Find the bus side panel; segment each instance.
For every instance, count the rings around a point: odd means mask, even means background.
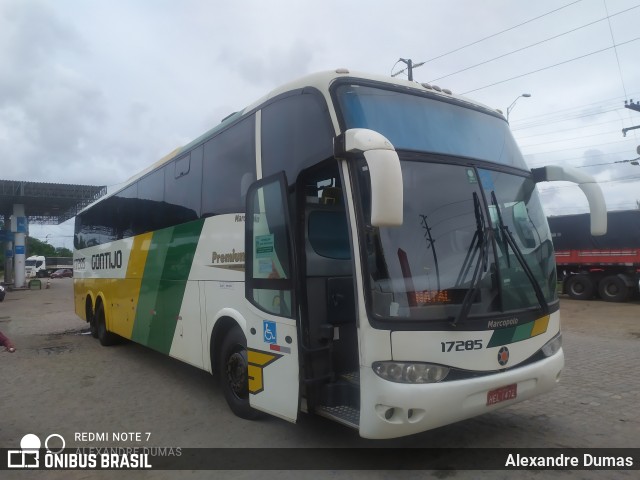
[[[154,232],[150,245],[141,285],[139,302],[137,306],[135,322],[131,336],[132,340],[166,354],[170,352],[185,293],[187,282],[202,229],[203,221],[195,221],[178,226]],[[184,320],[196,325],[200,323],[199,311],[195,317]]]
[[[91,297],[92,306],[94,310],[98,299],[103,299],[108,329],[130,340],[133,326],[143,273],[152,234],[148,233],[106,245],[83,250],[75,253],[74,274],[74,294],[76,314],[87,321],[85,308],[87,295]],[[114,268],[105,269],[103,264],[95,260],[100,254],[111,253],[111,259],[116,259],[116,252],[120,252],[123,264],[113,261]]]
[[[170,356],[181,360],[202,369],[204,368],[202,341],[201,310],[200,305],[200,291],[198,281],[188,281],[185,289],[182,303],[179,314],[176,319],[176,326],[169,353]]]
[[[127,267],[125,280],[121,280],[112,282],[110,292],[105,292],[108,302],[109,300],[114,304],[110,315],[108,317],[108,326],[109,330],[127,339],[131,339],[140,292],[144,267],[146,262],[152,235],[151,232],[134,237]]]

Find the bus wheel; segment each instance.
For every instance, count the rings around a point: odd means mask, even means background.
[[[571,277],[567,280],[565,292],[572,298],[579,300],[588,300],[592,298],[594,293],[594,285],[590,276],[585,274],[579,274]]]
[[[611,275],[603,278],[599,283],[599,293],[602,300],[613,302],[624,302],[627,298],[629,293],[629,289],[621,278],[615,275]]]
[[[254,419],[258,417],[259,413],[251,407],[249,401],[248,378],[248,365],[247,358],[246,339],[243,333],[239,327],[234,327],[227,334],[222,343],[218,366],[220,384],[227,403],[235,415],[241,418],[248,419]]]
[[[90,316],[89,324],[91,336],[94,338],[98,338],[98,328],[95,313]]]
[[[99,340],[101,345],[105,346],[109,346],[115,344],[118,338],[112,333],[107,330],[104,309],[102,303],[99,303],[96,309],[94,317],[94,323],[96,323],[97,331],[97,337]]]

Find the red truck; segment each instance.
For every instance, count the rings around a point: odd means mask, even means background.
[[[552,236],[556,258],[558,280],[562,282],[563,292],[575,299],[591,299],[597,296],[603,300],[613,302],[623,302],[632,298],[638,298],[640,289],[640,210],[608,211],[608,223],[607,234],[595,237],[589,233],[589,214],[584,214],[548,217],[548,221]]]

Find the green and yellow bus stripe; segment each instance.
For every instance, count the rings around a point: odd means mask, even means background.
[[[200,220],[154,232],[149,242],[138,298],[135,319],[130,339],[166,354],[170,351],[191,267],[204,221]]]

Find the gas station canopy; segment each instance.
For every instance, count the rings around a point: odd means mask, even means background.
[[[14,213],[13,206],[17,204],[24,205],[25,214],[29,223],[48,224],[59,224],[73,217],[83,208],[105,194],[107,190],[106,186],[97,186],[62,184],[7,180],[0,180],[0,215],[4,216],[5,220]]]
[[[73,217],[89,204],[105,194],[107,190],[106,186],[93,186],[6,180],[0,180],[0,213],[4,220],[4,229],[0,234],[1,238],[5,241],[5,265],[4,272],[6,284],[12,283],[14,287],[21,288],[25,286],[25,271],[26,237],[29,223],[50,224],[59,224]],[[13,283],[11,280],[13,270]]]

